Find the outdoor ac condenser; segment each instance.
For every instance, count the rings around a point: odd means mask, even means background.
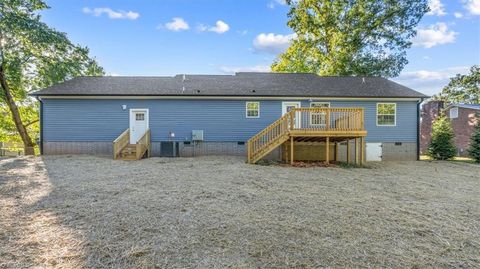
[[[160,157],[178,157],[179,155],[179,142],[169,141],[167,142],[161,142],[160,145]]]

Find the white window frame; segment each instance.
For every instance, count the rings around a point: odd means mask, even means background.
[[[260,102],[258,101],[247,101],[245,104],[245,114],[246,118],[260,118]],[[249,116],[248,113],[249,109],[248,108],[248,104],[250,103],[257,103],[258,105],[258,115],[256,116]],[[255,111],[251,109],[250,109],[250,111]]]
[[[452,107],[449,112],[449,115],[450,119],[454,119],[458,118],[458,107]],[[455,111],[455,113],[451,113],[454,111]]]
[[[387,102],[383,103],[377,103],[376,106],[376,126],[381,127],[392,127],[396,126],[397,112],[397,103]],[[394,107],[394,111],[395,111],[393,115],[394,117],[394,124],[379,124],[378,119],[379,113],[378,115],[378,110],[379,105],[383,105],[385,104],[392,105],[393,103]],[[390,114],[379,114],[381,115],[392,115]]]
[[[310,113],[310,125],[313,126],[326,126],[326,124],[324,124],[318,123],[319,124],[312,123],[314,122],[313,117],[317,113]],[[310,108],[314,107],[311,105],[318,104],[326,104],[328,105],[327,108],[330,108],[330,102],[313,101],[309,103]],[[326,119],[325,119],[326,121],[328,120]],[[323,114],[325,114],[324,112]]]

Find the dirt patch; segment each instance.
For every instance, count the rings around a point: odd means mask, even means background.
[[[1,159],[0,167],[0,268],[56,267],[69,268],[192,268],[253,268],[382,267],[449,267],[476,268],[480,263],[480,165],[445,162],[406,162],[369,164],[370,169],[314,168],[247,165],[242,158],[227,157],[181,158],[176,159],[156,158],[130,162],[85,156]]]

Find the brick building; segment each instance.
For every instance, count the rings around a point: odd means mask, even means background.
[[[455,135],[455,144],[457,148],[457,152],[459,156],[468,156],[468,150],[470,146],[470,139],[473,133],[476,124],[480,123],[480,104],[452,104],[445,108],[445,112],[447,116],[451,119],[453,128]]]
[[[472,135],[475,125],[480,122],[480,104],[452,104],[446,107],[442,101],[431,101],[426,103],[422,106],[421,115],[420,140],[420,148],[421,154],[426,154],[431,139],[432,125],[433,122],[438,116],[443,111],[451,121],[455,136],[454,140],[457,148],[457,156],[468,156],[468,150],[470,143],[470,138]]]

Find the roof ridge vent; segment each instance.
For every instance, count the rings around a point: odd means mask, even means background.
[[[185,89],[186,74],[183,74],[182,81],[182,93],[184,93],[186,88]]]
[[[362,77],[362,84],[365,84],[366,83],[365,78],[366,77]]]

